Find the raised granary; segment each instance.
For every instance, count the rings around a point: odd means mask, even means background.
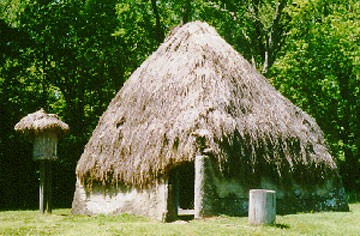
[[[51,161],[58,159],[57,152],[58,134],[69,131],[69,126],[60,120],[58,116],[54,114],[48,114],[42,108],[36,112],[30,114],[21,119],[15,126],[15,130],[24,133],[33,143],[33,159],[40,162],[40,174],[39,197],[39,209],[40,213],[52,213],[52,192]]]

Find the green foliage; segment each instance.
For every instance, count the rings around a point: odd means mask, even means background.
[[[360,154],[359,145],[359,138],[360,122],[358,118],[360,106],[359,92],[360,88],[359,67],[359,42],[360,24],[358,19],[360,6],[356,1],[343,2],[331,1],[297,1],[287,9],[292,20],[285,49],[282,56],[278,58],[271,71],[276,78],[272,81],[285,95],[299,105],[315,118],[326,134],[334,154],[340,162],[345,184],[349,189],[358,188],[357,182],[360,178],[359,159]]]

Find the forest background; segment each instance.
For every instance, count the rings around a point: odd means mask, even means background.
[[[75,170],[76,164],[100,116],[116,93],[130,75],[162,42],[171,29],[181,23],[197,20],[205,21],[216,28],[220,35],[257,68],[284,95],[316,119],[323,130],[332,153],[337,162],[346,190],[351,193],[359,193],[360,187],[360,51],[359,47],[360,25],[360,2],[356,0],[217,0],[210,1],[196,0],[48,0],[0,0],[0,209],[35,209],[38,205],[38,192],[39,164],[31,159],[32,145],[14,131],[14,126],[22,117],[41,108],[48,112],[58,114],[71,128],[70,133],[61,139],[58,150],[60,159],[54,163],[53,180],[54,207],[70,207],[75,187]]]

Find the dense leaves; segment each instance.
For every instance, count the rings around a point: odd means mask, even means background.
[[[360,25],[358,17],[360,13],[360,3],[355,1],[339,2],[330,0],[328,1],[299,1],[288,9],[291,19],[288,37],[283,55],[277,59],[272,69],[275,84],[283,93],[313,116],[325,132],[334,155],[338,159],[345,186],[351,189],[358,189],[360,177],[360,165],[359,161],[360,151],[360,126],[359,113],[360,109],[359,46]]]
[[[100,116],[110,101],[129,76],[159,45],[170,31],[179,24],[195,20],[206,21],[215,27],[223,37],[270,79],[273,84],[295,103],[313,116],[324,130],[329,144],[340,165],[344,182],[350,191],[359,188],[360,124],[359,31],[359,2],[352,0],[343,1],[333,0],[248,0],[240,2],[232,0],[193,1],[187,0],[174,1],[136,0],[62,0],[38,1],[2,0],[0,4],[0,202],[0,208],[37,207],[37,164],[31,160],[31,144],[26,142],[20,135],[14,133],[13,127],[20,118],[42,107],[61,116],[64,121],[70,125],[71,133],[60,141],[59,153],[60,161],[54,164],[55,205],[70,206],[75,182],[74,170],[76,163]]]

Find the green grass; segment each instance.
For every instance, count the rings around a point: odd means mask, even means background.
[[[360,203],[350,204],[350,212],[303,213],[299,214],[280,216],[278,215],[276,219],[276,225],[270,226],[249,226],[247,222],[247,217],[230,217],[224,216],[216,217],[200,220],[194,220],[189,222],[181,221],[166,224],[146,218],[133,216],[124,214],[119,216],[105,216],[103,215],[91,217],[75,215],[71,215],[70,209],[58,209],[53,211],[53,214],[41,216],[37,211],[12,211],[0,212],[0,235],[84,235],[88,236],[95,235],[204,235],[208,236],[217,235],[269,235],[273,236],[278,235],[360,235]]]

